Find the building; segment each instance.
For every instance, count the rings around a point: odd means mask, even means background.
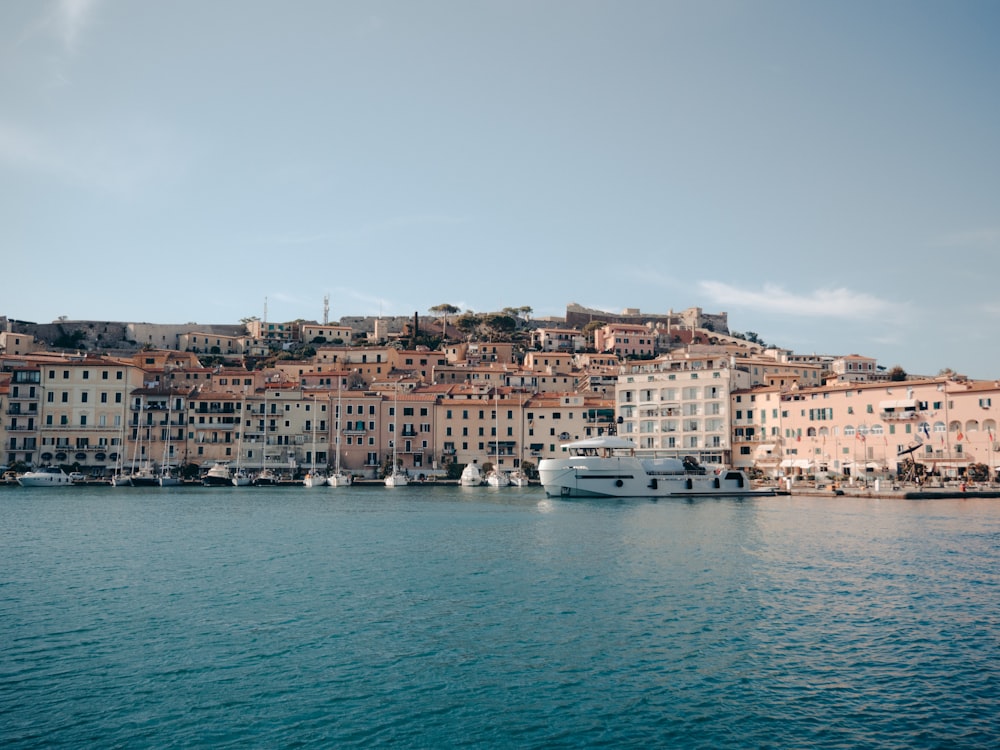
[[[732,451],[730,436],[730,395],[736,389],[749,387],[750,373],[737,367],[730,357],[710,357],[674,359],[665,357],[647,362],[629,364],[624,367],[615,388],[615,401],[619,422],[619,435],[633,440],[640,449],[653,450],[664,456],[682,457],[692,455],[702,464],[731,465]]]
[[[738,466],[753,466],[773,476],[826,475],[866,478],[877,476],[896,476],[904,471],[910,460],[921,465],[927,473],[945,477],[965,477],[973,465],[985,466],[994,477],[1000,462],[996,429],[1000,419],[1000,384],[996,381],[972,381],[961,379],[931,378],[899,382],[841,383],[814,388],[773,388],[745,390],[733,394],[733,441],[749,449],[740,451]]]
[[[599,352],[612,352],[620,358],[652,357],[654,353],[657,340],[656,333],[643,325],[636,325],[613,323],[594,330],[594,348]]]

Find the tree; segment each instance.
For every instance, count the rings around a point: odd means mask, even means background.
[[[470,310],[466,312],[455,321],[455,325],[459,330],[468,335],[475,333],[483,322],[483,318]]]
[[[907,380],[908,375],[904,369],[899,365],[894,365],[887,373],[889,381],[898,382]]]
[[[442,336],[442,341],[446,340],[447,336],[447,328],[448,316],[457,314],[461,309],[449,303],[442,303],[429,308],[429,312],[436,313],[443,317]]]
[[[517,322],[515,318],[505,314],[488,314],[483,320],[483,324],[491,333],[491,337],[504,338],[517,329]]]

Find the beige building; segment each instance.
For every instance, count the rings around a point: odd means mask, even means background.
[[[843,383],[816,388],[768,388],[743,391],[733,394],[733,442],[741,446],[736,464],[744,468],[754,466],[773,476],[829,474],[859,477],[896,475],[910,457],[928,471],[955,477],[965,475],[971,463],[986,465],[994,475],[1000,463],[996,430],[1000,419],[1000,382],[935,378],[899,382]]]
[[[594,331],[594,347],[599,352],[614,352],[619,358],[650,356],[654,354],[657,343],[657,334],[647,326],[618,323],[610,323]]]
[[[30,466],[53,465],[73,466],[88,473],[102,473],[123,459],[129,395],[132,390],[143,385],[145,373],[129,361],[99,356],[38,354],[20,358],[3,357],[3,368],[11,372],[2,432],[6,463],[22,462]]]
[[[662,455],[675,457],[694,456],[700,463],[730,465],[732,461],[732,446],[730,438],[730,394],[736,389],[749,387],[750,374],[736,365],[729,356],[696,358],[688,356],[682,359],[661,358],[647,362],[629,364],[624,367],[616,386],[615,399],[618,416],[621,420],[619,434],[634,441],[640,449],[655,451]]]

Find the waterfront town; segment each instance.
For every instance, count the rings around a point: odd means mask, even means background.
[[[141,468],[195,480],[220,463],[253,477],[265,472],[293,482],[310,473],[340,470],[360,480],[384,477],[395,466],[413,481],[456,479],[467,464],[532,475],[540,459],[558,457],[564,443],[613,433],[633,441],[638,449],[680,458],[690,456],[709,468],[734,467],[762,481],[899,482],[996,482],[1000,456],[996,433],[1000,410],[1000,381],[976,381],[954,372],[915,375],[858,353],[798,354],[730,330],[726,313],[709,313],[697,308],[653,314],[631,308],[615,313],[569,304],[562,319],[532,319],[529,306],[478,315],[444,303],[410,317],[345,317],[329,323],[326,300],[323,321],[274,322],[254,317],[229,325],[163,324],[61,319],[44,325],[0,317],[0,397],[4,467],[13,473],[54,465],[90,482]]]

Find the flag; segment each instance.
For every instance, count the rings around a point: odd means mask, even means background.
[[[865,442],[866,439],[864,434],[863,434],[859,432],[857,433],[856,434],[856,439]]]
[[[963,434],[960,430],[957,434],[957,441],[962,441],[964,436],[963,435]]]
[[[989,440],[990,442],[994,442],[994,437],[992,432],[990,428],[987,428]]]
[[[930,436],[929,427],[927,423],[922,424],[922,429],[926,437],[929,439]]]

